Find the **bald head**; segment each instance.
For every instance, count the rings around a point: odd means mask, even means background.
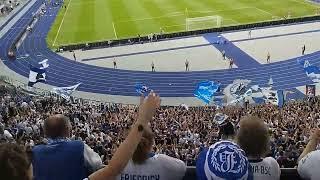
[[[70,135],[70,129],[71,127],[69,119],[65,116],[61,114],[57,114],[52,116],[51,116],[45,121],[44,125],[45,133],[46,137],[51,138],[60,138],[69,137]]]

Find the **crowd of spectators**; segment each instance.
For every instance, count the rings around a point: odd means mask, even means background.
[[[289,102],[282,108],[272,105],[249,105],[246,109],[239,107],[225,107],[217,109],[214,107],[188,107],[184,106],[176,107],[162,107],[158,109],[150,124],[155,135],[154,137],[155,145],[152,151],[156,153],[164,154],[181,160],[189,166],[196,166],[196,160],[199,154],[202,150],[219,141],[229,128],[224,128],[214,121],[214,118],[217,113],[222,113],[228,115],[228,120],[238,130],[240,125],[240,120],[243,116],[254,115],[264,120],[264,124],[267,126],[270,137],[270,151],[267,151],[265,155],[272,157],[277,161],[280,167],[290,168],[297,166],[297,161],[309,141],[309,136],[312,129],[319,127],[320,119],[320,99],[316,98],[300,101],[295,101]],[[38,144],[43,144],[48,141],[44,136],[44,122],[50,115],[57,114],[63,114],[69,118],[72,126],[70,137],[73,140],[81,140],[91,147],[101,157],[103,164],[108,164],[116,149],[125,139],[131,127],[138,116],[138,107],[133,105],[122,105],[97,102],[78,99],[67,102],[63,99],[52,96],[32,96],[10,85],[4,83],[0,83],[0,143],[7,142],[15,142],[25,146],[31,148]]]
[[[10,13],[14,8],[20,4],[20,2],[19,1],[7,0],[0,0],[0,17]]]
[[[154,152],[161,153],[183,160],[188,166],[194,166],[198,154],[201,149],[214,143],[221,138],[218,124],[213,120],[216,113],[221,112],[229,116],[229,119],[237,128],[241,117],[250,114],[263,118],[268,126],[271,137],[271,150],[268,154],[277,160],[281,167],[295,167],[298,158],[307,143],[310,130],[319,126],[320,121],[319,102],[316,98],[314,102],[304,101],[297,101],[289,103],[281,109],[275,106],[271,105],[250,106],[246,109],[234,107],[226,107],[217,110],[213,107],[162,107],[158,110],[154,120],[150,122],[153,130],[156,134]],[[71,139],[84,141],[96,152],[100,155],[106,165],[111,158],[114,151],[124,139],[127,133],[137,116],[137,107],[128,105],[107,104],[87,101],[75,101],[72,103],[67,103],[62,99],[54,97],[33,97],[18,91],[14,88],[3,87],[9,85],[2,85],[0,91],[0,135],[1,141],[17,141],[22,144],[33,146],[46,140],[43,135],[43,124],[45,119],[51,114],[63,114],[70,118],[72,126],[72,134]]]

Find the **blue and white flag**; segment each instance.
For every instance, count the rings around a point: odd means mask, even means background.
[[[229,102],[238,98],[246,93],[249,88],[249,84],[251,83],[251,80],[243,79],[237,79],[235,80],[225,88],[223,92],[227,98],[228,99],[227,102]]]
[[[135,89],[137,93],[141,95],[144,94],[146,97],[148,95],[151,90],[150,88],[145,85],[141,83],[139,83],[135,85]]]
[[[256,93],[258,94],[254,97],[254,102],[255,100],[257,104],[263,103],[267,103],[279,106],[280,107],[282,107],[284,105],[285,101],[285,95],[283,90],[273,90],[270,88],[261,88],[261,93]],[[260,94],[260,96],[258,95]]]
[[[41,65],[43,66],[39,68],[41,69],[45,69],[49,67],[48,60],[49,59],[45,59],[37,64]]]
[[[315,66],[310,64],[309,61],[306,60],[304,63],[304,70],[307,76],[314,82],[320,82],[320,71],[319,67]]]
[[[78,87],[81,83],[79,83],[77,84],[72,86],[66,87],[61,87],[53,88],[53,92],[59,95],[63,98],[68,101],[70,100],[70,97],[72,94]]]
[[[220,88],[220,83],[216,83],[212,81],[203,81],[198,84],[194,93],[195,96],[206,103],[209,104],[212,99],[214,95]]]
[[[224,92],[227,97],[228,101],[227,105],[243,105],[245,101],[248,97],[251,97],[254,91],[259,89],[260,88],[256,85],[252,87],[256,90],[254,90],[251,88],[249,88],[249,83],[252,81],[246,80],[236,80],[235,82],[230,85],[228,85]]]
[[[246,93],[237,97],[237,98],[233,100],[226,104],[229,105],[238,105],[236,104],[240,105],[244,105],[246,98],[251,96],[252,94],[252,89],[248,89],[250,90],[246,91]]]
[[[46,69],[42,69],[34,67],[30,67],[29,79],[28,86],[33,87],[33,85],[39,82],[45,82],[46,80]]]
[[[268,95],[266,97],[266,102],[271,104],[276,105],[280,107],[282,107],[284,104],[285,99],[284,98],[284,94],[283,90],[279,90],[275,91],[270,91]]]
[[[222,113],[217,113],[214,118],[214,122],[215,120],[219,125],[223,124],[228,117],[228,116]]]

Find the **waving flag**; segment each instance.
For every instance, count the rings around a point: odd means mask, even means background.
[[[212,81],[203,81],[198,84],[196,89],[194,93],[195,96],[206,103],[209,104],[212,99],[214,95],[220,88],[220,84]]]
[[[252,96],[253,92],[253,91],[252,89],[248,89],[244,94],[237,96],[235,100],[233,100],[229,103],[227,104],[230,105],[240,103],[244,103],[245,99],[246,98]]]
[[[248,96],[250,98],[254,91],[255,91],[259,90],[259,86],[257,85],[250,87],[251,80],[243,79],[236,79],[224,89],[224,93],[227,100],[227,105],[235,105],[239,103],[242,104]]]
[[[306,60],[303,62],[304,64],[303,63],[304,67],[304,70],[307,76],[314,82],[320,82],[320,71],[319,67],[315,66],[310,64],[308,60]],[[302,63],[301,61],[300,64],[302,64]]]
[[[303,68],[308,77],[311,78],[312,81],[315,82],[320,82],[320,72],[319,67],[315,66],[310,64],[309,61],[305,61],[304,66]]]
[[[214,122],[215,121],[220,125],[224,123],[224,122],[228,117],[228,116],[222,113],[217,113],[214,118]]]
[[[41,69],[45,69],[49,67],[48,60],[49,59],[44,59],[44,60],[38,63],[39,64],[43,66],[41,67],[39,68]]]
[[[280,107],[282,107],[284,105],[285,99],[285,95],[283,90],[272,90],[272,88],[270,87],[262,87],[260,92],[256,93],[253,99],[256,104],[260,104],[267,103],[279,106]]]
[[[29,79],[28,86],[33,87],[33,85],[39,82],[45,82],[46,80],[46,69],[42,69],[34,67],[30,67]]]
[[[78,87],[81,83],[79,83],[77,84],[72,86],[66,87],[61,87],[53,88],[53,92],[59,95],[63,98],[67,100],[68,102],[70,99],[70,97],[72,94]]]
[[[135,85],[135,88],[136,92],[140,94],[140,95],[143,94],[147,95],[151,90],[150,88],[145,85],[141,83],[139,83]]]

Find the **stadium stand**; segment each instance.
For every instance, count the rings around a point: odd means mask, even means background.
[[[1,0],[0,3],[0,22],[4,21],[6,16],[10,15],[12,11],[18,7],[21,3],[21,1],[13,1],[5,0]],[[22,0],[23,4],[25,0]]]
[[[45,97],[31,94],[7,83],[2,82],[0,86],[1,103],[0,110],[1,111],[0,122],[3,129],[1,136],[1,142],[16,142],[22,145],[33,146],[44,141],[43,123],[47,117],[47,113],[51,114],[60,113],[66,114],[70,118],[73,129],[71,139],[84,141],[95,151],[99,154],[104,163],[108,164],[116,147],[124,140],[126,132],[133,122],[137,108],[136,106],[104,103],[78,99],[72,99],[72,103],[68,103],[64,100],[58,97],[50,96]],[[229,115],[231,122],[237,126],[240,117],[247,114],[252,114],[257,115],[264,119],[272,133],[271,140],[271,151],[270,156],[274,157],[278,162],[281,168],[281,179],[299,179],[296,169],[292,169],[297,165],[297,160],[308,140],[308,136],[312,126],[317,123],[317,119],[319,119],[319,98],[317,97],[310,101],[305,100],[303,101],[291,102],[281,109],[270,105],[252,106],[246,110],[241,108],[227,107],[219,111]],[[214,107],[198,107],[187,110],[182,107],[162,107],[158,110],[155,120],[151,122],[151,126],[156,133],[154,152],[167,154],[167,155],[181,159],[189,166],[184,179],[194,179],[195,175],[195,171],[194,167],[197,156],[201,149],[219,140],[219,125],[210,121],[213,118],[217,111]],[[180,118],[176,119],[177,114]],[[168,132],[168,127],[171,127]]]
[[[271,150],[258,155],[262,159],[264,154],[274,159],[281,169],[281,179],[301,179],[296,168],[298,164],[300,155],[308,149],[308,143],[313,142],[310,133],[314,128],[319,127],[320,113],[320,97],[315,97],[297,101],[289,102],[282,108],[269,104],[259,105],[250,105],[245,108],[241,107],[227,106],[219,109],[214,106],[198,107],[171,107],[167,106],[157,107],[159,99],[149,100],[156,97],[152,94],[142,102],[142,106],[109,103],[73,98],[68,101],[49,92],[35,93],[21,87],[17,87],[5,81],[0,81],[0,164],[6,168],[0,168],[0,173],[6,179],[33,179],[27,172],[32,161],[35,179],[48,179],[54,175],[43,167],[47,165],[56,170],[55,177],[63,176],[67,179],[73,179],[86,178],[89,174],[93,173],[90,178],[94,180],[98,176],[108,177],[106,173],[102,175],[96,170],[100,168],[102,162],[107,165],[99,172],[106,172],[114,167],[113,175],[118,175],[134,169],[139,175],[144,173],[130,166],[135,163],[126,164],[131,157],[134,163],[137,151],[141,149],[143,157],[140,165],[150,158],[163,154],[168,160],[171,156],[171,161],[160,165],[166,166],[169,162],[181,164],[180,172],[184,172],[187,165],[187,169],[184,180],[196,179],[199,166],[195,167],[200,153],[214,144],[222,142],[225,137],[238,143],[237,150],[246,152],[246,156],[250,157],[250,153],[238,139],[226,134],[226,126],[213,121],[218,114],[224,114],[228,117],[226,121],[231,127],[233,131],[239,131],[241,117],[253,115],[259,117],[267,128],[270,138],[268,144]],[[240,29],[255,26],[261,26],[320,19],[316,16],[305,19],[295,19],[233,27],[228,28]],[[6,46],[9,51],[16,51],[16,46],[26,31],[14,31],[14,38],[10,40],[10,46]],[[165,35],[161,38],[189,35],[196,33],[211,32],[230,29],[214,29],[193,32]],[[32,12],[28,12],[28,18],[20,20],[24,30],[35,21]],[[62,47],[62,49],[74,49],[100,46],[106,43]],[[142,134],[149,122],[155,136],[147,141],[148,135]],[[177,176],[172,179],[180,179],[180,174],[171,174],[167,172],[175,170],[171,168],[161,172]],[[55,149],[49,146],[55,143],[60,144],[65,143],[63,148],[59,147]],[[35,9],[40,8],[42,1],[36,3]],[[48,155],[48,149],[59,152]],[[88,159],[92,160],[94,156],[97,162],[90,164]],[[252,143],[257,142],[256,136],[252,135]],[[80,166],[71,170],[67,168],[68,164],[73,167]],[[131,141],[135,134],[140,137]],[[150,152],[155,153],[150,157],[146,157]],[[147,166],[142,170],[153,169]],[[30,153],[31,156],[27,158],[26,152]],[[87,169],[81,166],[90,166]],[[250,167],[248,173],[250,177]]]

